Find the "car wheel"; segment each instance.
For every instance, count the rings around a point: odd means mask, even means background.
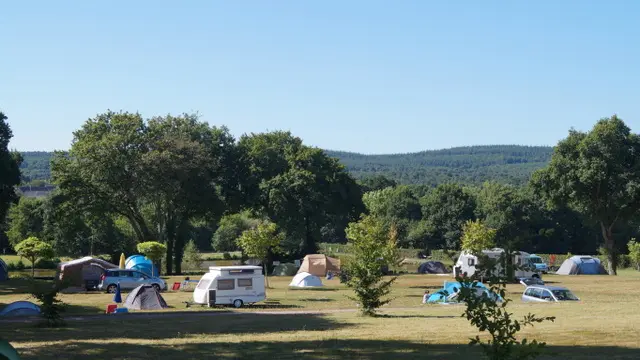
[[[539,280],[540,276],[538,274],[534,274],[533,276],[532,274],[532,278],[538,278]]]
[[[116,293],[117,289],[117,286],[113,284],[112,284],[107,287],[107,293]]]
[[[161,289],[159,285],[157,284],[152,284],[152,286],[157,292],[161,292]]]
[[[243,301],[239,299],[237,299],[233,302],[233,306],[236,308],[238,308],[242,307],[243,303]]]

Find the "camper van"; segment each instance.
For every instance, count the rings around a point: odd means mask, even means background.
[[[218,305],[232,305],[237,308],[241,307],[245,304],[252,304],[264,300],[266,296],[265,291],[265,279],[260,266],[215,266],[209,268],[209,272],[204,275],[198,283],[193,293],[193,299],[195,303],[211,306]]]
[[[529,254],[521,251],[515,251],[513,254],[513,264],[518,267],[515,271],[515,275],[516,279],[536,277],[540,278],[539,272],[529,263]],[[463,251],[460,255],[453,269],[453,275],[456,276],[466,273],[467,276],[472,276],[476,271],[476,265],[478,265],[478,258],[473,254]],[[498,248],[487,250],[482,250],[483,254],[487,256],[491,259],[499,259],[504,252],[504,249]],[[497,265],[496,269],[502,272],[502,266]]]

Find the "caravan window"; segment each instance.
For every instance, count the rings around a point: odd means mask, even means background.
[[[239,279],[237,280],[238,284],[238,287],[252,287],[252,279],[250,278],[248,279]]]
[[[474,266],[475,264],[475,259],[471,258],[469,258],[468,261],[468,266]]]
[[[233,279],[219,279],[217,283],[217,290],[231,290],[235,289],[235,283]]]
[[[203,279],[197,284],[196,289],[202,290],[207,289],[208,289],[211,282],[211,280],[207,279]]]

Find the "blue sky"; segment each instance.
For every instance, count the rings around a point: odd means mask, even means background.
[[[6,113],[15,136],[10,145],[19,150],[68,149],[74,132],[88,118],[107,109],[137,111],[148,117],[170,113],[198,112],[211,124],[228,126],[234,135],[280,129],[289,130],[313,146],[367,153],[392,153],[482,144],[554,145],[572,127],[586,131],[600,118],[616,113],[635,131],[640,131],[640,54],[639,1],[548,1],[407,1],[157,1],[24,1],[5,2],[0,30],[0,109]]]

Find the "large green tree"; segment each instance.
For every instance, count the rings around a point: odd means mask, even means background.
[[[243,187],[247,203],[258,213],[271,219],[286,235],[285,247],[291,252],[303,254],[314,253],[317,249],[316,244],[322,240],[322,229],[329,223],[340,223],[346,225],[350,220],[356,218],[363,210],[359,186],[336,160],[327,156],[322,150],[303,145],[301,140],[286,132],[273,132],[243,136],[238,143],[242,155],[243,173]]]
[[[460,241],[462,234],[462,228],[464,223],[475,218],[476,201],[472,194],[462,186],[457,184],[445,184],[437,186],[426,195],[419,200],[422,208],[423,219],[426,223],[426,227],[431,230],[430,237],[434,239],[430,247],[433,248],[445,248],[451,250],[458,250],[460,247]]]
[[[8,210],[12,203],[18,200],[18,196],[16,193],[16,186],[20,184],[20,166],[22,159],[19,153],[11,152],[8,147],[10,139],[14,136],[7,121],[7,117],[4,113],[0,112],[0,223],[3,223]]]
[[[233,207],[224,205],[226,197],[237,197],[237,176],[232,176],[230,172],[236,170],[234,166],[234,141],[226,128],[216,128],[198,120],[197,116],[191,115],[157,117],[145,122],[139,114],[107,112],[88,120],[81,129],[75,132],[72,147],[68,155],[60,153],[52,162],[52,175],[62,194],[72,199],[75,205],[93,214],[108,214],[126,218],[138,241],[158,240],[167,244],[166,260],[167,272],[172,273],[174,269],[179,273],[184,246],[191,233],[190,219],[204,216],[219,217],[227,209]]]
[[[640,137],[632,132],[624,122],[615,115],[597,122],[590,132],[571,130],[567,138],[559,142],[555,149],[548,167],[535,173],[533,177],[532,184],[538,193],[556,204],[568,203],[575,208],[593,219],[599,225],[608,257],[608,272],[612,275],[617,274],[617,251],[615,233],[617,227],[626,225],[640,211]]]
[[[26,238],[33,237],[43,238],[44,222],[44,211],[46,200],[38,198],[21,197],[17,204],[14,204],[10,209],[7,217],[8,225],[7,235],[10,243],[14,246]]]
[[[412,187],[403,185],[395,187],[389,187],[379,190],[368,192],[363,195],[363,201],[369,214],[375,216],[387,226],[395,225],[398,232],[398,245],[405,247],[423,247],[425,232],[416,232],[423,230],[419,225],[418,222],[422,217],[421,209],[419,201]]]
[[[224,252],[235,251],[239,249],[236,241],[241,236],[243,232],[257,226],[260,222],[258,219],[252,218],[248,212],[243,212],[241,213],[229,214],[221,218],[219,225],[213,236],[212,245],[213,249],[218,252]]]

